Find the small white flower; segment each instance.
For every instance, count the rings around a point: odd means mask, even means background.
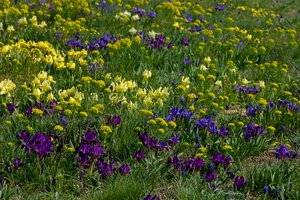
[[[28,23],[26,17],[22,17],[24,18],[20,18],[18,21],[19,24],[22,25],[27,25]]]
[[[208,70],[208,69],[205,65],[201,64],[203,65],[200,65],[200,71],[202,71],[203,72]]]
[[[231,74],[232,73],[236,73],[236,69],[235,68],[231,68],[233,69],[230,69]]]
[[[10,25],[7,27],[7,32],[10,32],[8,33],[13,32],[15,31],[14,26]]]
[[[248,81],[245,77],[242,81],[243,86],[244,85],[248,85],[247,84],[251,83],[251,81]]]
[[[153,31],[149,31],[149,33],[148,33],[151,38],[155,38],[157,34],[156,32],[152,30]]]
[[[258,84],[259,87],[261,88],[265,88],[265,82],[263,81],[259,81]]]
[[[138,21],[140,19],[138,15],[137,14],[133,16],[132,15],[131,20],[136,21]]]
[[[136,34],[137,32],[137,31],[133,26],[129,31],[132,35]]]
[[[123,15],[126,16],[130,17],[131,15],[131,13],[127,11],[123,12]]]
[[[215,86],[220,87],[222,87],[222,81],[219,80],[215,82]]]

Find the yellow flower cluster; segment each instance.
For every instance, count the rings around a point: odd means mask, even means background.
[[[72,107],[81,107],[81,102],[84,98],[84,94],[81,92],[80,92],[73,86],[72,88],[63,90],[61,88],[58,92],[58,95],[62,105],[70,105]]]
[[[6,95],[7,97],[11,97],[11,94],[16,87],[16,86],[11,80],[7,79],[6,79],[0,82],[0,95]]]
[[[53,100],[55,98],[51,91],[52,89],[51,84],[55,84],[56,82],[53,78],[53,77],[48,75],[47,72],[43,71],[40,71],[36,77],[35,75],[35,77],[31,83],[32,89],[31,88],[32,93],[38,101],[41,99],[41,95],[44,95],[46,98],[47,102],[49,102]]]

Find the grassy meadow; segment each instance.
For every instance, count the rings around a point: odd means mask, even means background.
[[[218,1],[208,0],[147,0],[0,0],[0,199],[134,199],[138,200],[195,199],[300,199],[300,178],[298,149],[300,141],[300,9],[300,1],[296,0],[222,0]]]

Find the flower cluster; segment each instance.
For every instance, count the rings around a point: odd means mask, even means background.
[[[88,168],[93,160],[100,158],[104,152],[104,148],[101,146],[100,141],[96,136],[96,131],[92,130],[87,130],[84,136],[82,136],[82,139],[80,144],[77,148],[78,156],[78,161],[83,168]]]
[[[236,92],[240,93],[251,94],[255,95],[256,94],[259,92],[259,87],[257,86],[252,86],[254,87],[248,86],[243,86],[239,84],[236,84],[234,88]]]
[[[223,138],[230,135],[230,132],[226,129],[224,125],[221,126],[219,130],[216,124],[216,121],[209,117],[207,117],[205,118],[199,119],[199,120],[195,122],[194,127],[197,131],[197,129],[202,130],[207,130],[212,134],[216,134],[222,137]]]
[[[191,119],[193,114],[192,112],[184,108],[178,107],[172,107],[167,117],[166,118],[167,121],[173,121],[177,118],[183,119],[183,118],[187,119]]]
[[[297,157],[298,156],[298,152],[296,150],[292,155],[292,153],[289,148],[288,146],[282,145],[280,147],[276,149],[275,156],[275,157],[279,159],[284,160],[287,158],[293,158],[293,159]]]
[[[219,166],[221,163],[225,169],[226,168],[232,163],[231,158],[230,156],[226,156],[218,152],[217,152],[209,159],[217,166]]]
[[[175,170],[179,170],[180,169],[183,174],[189,172],[187,173],[191,173],[199,171],[205,166],[205,164],[204,160],[199,157],[193,157],[191,158],[187,161],[182,161],[177,157],[179,156],[168,157],[168,163],[172,165],[174,165],[173,166]]]
[[[54,149],[53,143],[51,139],[51,135],[45,135],[45,134],[41,132],[37,132],[34,136],[30,137],[30,133],[24,130],[18,134],[18,138],[21,140],[23,140],[22,147],[23,149],[24,147],[26,151],[26,155],[29,156],[31,152],[34,152],[40,160],[47,156],[50,156],[50,154]]]
[[[265,133],[265,131],[263,127],[261,126],[256,125],[255,122],[252,122],[252,123],[245,126],[243,128],[244,135],[246,140],[254,139],[258,137],[260,135],[264,135]]]

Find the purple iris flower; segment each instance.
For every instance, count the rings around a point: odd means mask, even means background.
[[[99,174],[102,175],[103,178],[107,178],[109,176],[113,173],[113,170],[110,164],[107,163],[100,160],[97,161],[97,166]]]
[[[140,160],[144,160],[145,159],[145,155],[143,151],[139,150],[135,152],[134,156],[135,160],[139,162]]]
[[[280,193],[280,192],[279,188],[275,188],[274,192],[276,197],[278,197]]]
[[[283,145],[280,146],[280,147],[276,149],[275,156],[277,158],[284,160],[285,158],[289,158],[291,157],[291,153],[288,147]]]
[[[179,136],[178,135],[174,135],[172,136],[171,136],[169,140],[169,144],[171,147],[174,146],[179,143]]]
[[[183,40],[183,44],[184,46],[188,46],[189,44],[189,40],[186,36]]]
[[[82,136],[82,140],[89,144],[96,143],[100,142],[99,141],[96,137],[96,131],[88,129],[85,134],[86,135]]]
[[[173,43],[171,42],[169,43],[168,43],[167,47],[169,50],[172,49],[173,45]]]
[[[150,11],[148,15],[151,19],[157,18],[156,17],[156,12],[152,11]]]
[[[184,59],[183,64],[186,65],[190,65],[191,63],[190,59]]]
[[[97,158],[101,156],[103,154],[104,150],[104,148],[99,144],[95,144],[97,145],[92,146],[90,150],[90,153],[93,158]]]
[[[219,136],[221,136],[223,138],[230,135],[230,132],[222,125],[220,128],[219,133],[218,131]]]
[[[205,164],[204,160],[199,157],[195,158],[194,160],[194,158],[190,160],[192,160],[194,169],[197,171],[201,170],[203,166],[204,168]]]
[[[141,17],[147,16],[146,15],[145,9],[144,11],[142,8],[141,8],[133,8],[132,11],[133,13],[137,14]]]
[[[51,142],[51,137],[50,135],[46,135],[40,132],[37,132],[31,139],[29,133],[25,131],[22,131],[18,136],[19,139],[23,140],[21,147],[26,149],[26,155],[29,156],[32,150],[37,155],[40,160],[46,156],[49,156],[52,151],[54,150],[52,140]]]
[[[164,150],[169,151],[169,149],[165,141],[160,141],[156,146],[157,149],[160,150]]]
[[[120,174],[123,175],[130,174],[130,168],[128,164],[123,164],[119,169]]]
[[[54,150],[52,140],[51,142],[51,138],[49,135],[47,136],[40,132],[37,132],[31,139],[29,143],[30,143],[30,148],[36,153],[40,160],[41,159],[45,157],[45,156],[49,156],[51,151],[53,151]]]
[[[203,175],[203,176],[206,181],[207,182],[211,182],[217,179],[217,174],[216,173],[212,171],[208,171],[207,173]]]
[[[6,108],[11,114],[15,111],[16,107],[14,104],[8,103],[6,107]]]
[[[175,169],[179,169],[181,164],[181,162],[177,156],[173,156],[173,157],[168,158],[168,163],[172,164],[174,168]]]
[[[214,156],[209,159],[212,160],[213,163],[217,166],[222,163],[223,163],[224,157],[224,155],[218,152],[217,152],[213,155]]]
[[[236,178],[235,176],[234,183],[234,187],[235,187],[239,190],[245,185],[248,183],[248,180],[244,180],[246,179],[242,176],[237,176]]]
[[[276,105],[277,104],[273,101],[271,99],[266,107],[268,110],[272,110]]]
[[[236,47],[241,49],[242,47],[243,49],[243,42],[239,42]]]
[[[61,33],[59,32],[57,33],[55,33],[55,38],[57,38],[57,39],[61,38]]]
[[[19,168],[22,163],[20,159],[21,158],[14,158],[13,163],[14,168],[17,169]]]
[[[191,15],[187,15],[185,18],[189,23],[193,20],[193,17]]]
[[[217,152],[213,155],[214,156],[209,159],[217,166],[220,164],[222,164],[225,168],[229,166],[230,164],[231,163],[232,163],[231,157],[229,156],[226,157],[226,156],[218,152]]]
[[[88,156],[87,156],[84,154],[80,154],[77,159],[81,166],[86,169],[87,168],[89,167],[91,161]]]
[[[258,107],[257,103],[254,107],[250,104],[246,104],[249,106],[247,106],[247,110],[246,115],[251,117],[255,117],[256,115],[257,110],[258,112]]]
[[[157,147],[157,140],[156,138],[152,138],[145,132],[141,133],[139,133],[139,138],[141,142],[142,142],[144,146],[150,149],[155,148],[153,147]]]
[[[150,194],[149,194],[144,198],[142,199],[145,200],[160,200],[160,198],[159,197],[155,195],[153,196]]]
[[[66,117],[62,115],[60,117],[60,122],[65,128],[68,124],[68,121]]]
[[[224,11],[226,7],[225,3],[224,5],[218,4],[215,6],[215,10],[218,11]]]
[[[257,126],[256,127],[255,122],[251,122],[253,123],[246,125],[243,129],[244,135],[246,140],[250,140],[251,139],[256,138],[260,135],[264,135],[265,132],[262,126]]]
[[[29,106],[25,112],[25,115],[30,118],[31,116],[32,118],[33,113],[32,108],[33,110],[33,106]]]
[[[266,184],[263,188],[263,192],[264,194],[268,194],[269,190],[269,186],[267,185]]]
[[[115,127],[119,124],[121,123],[121,117],[119,116],[112,116],[111,118],[110,116],[107,122],[109,124],[113,126],[114,127]]]

